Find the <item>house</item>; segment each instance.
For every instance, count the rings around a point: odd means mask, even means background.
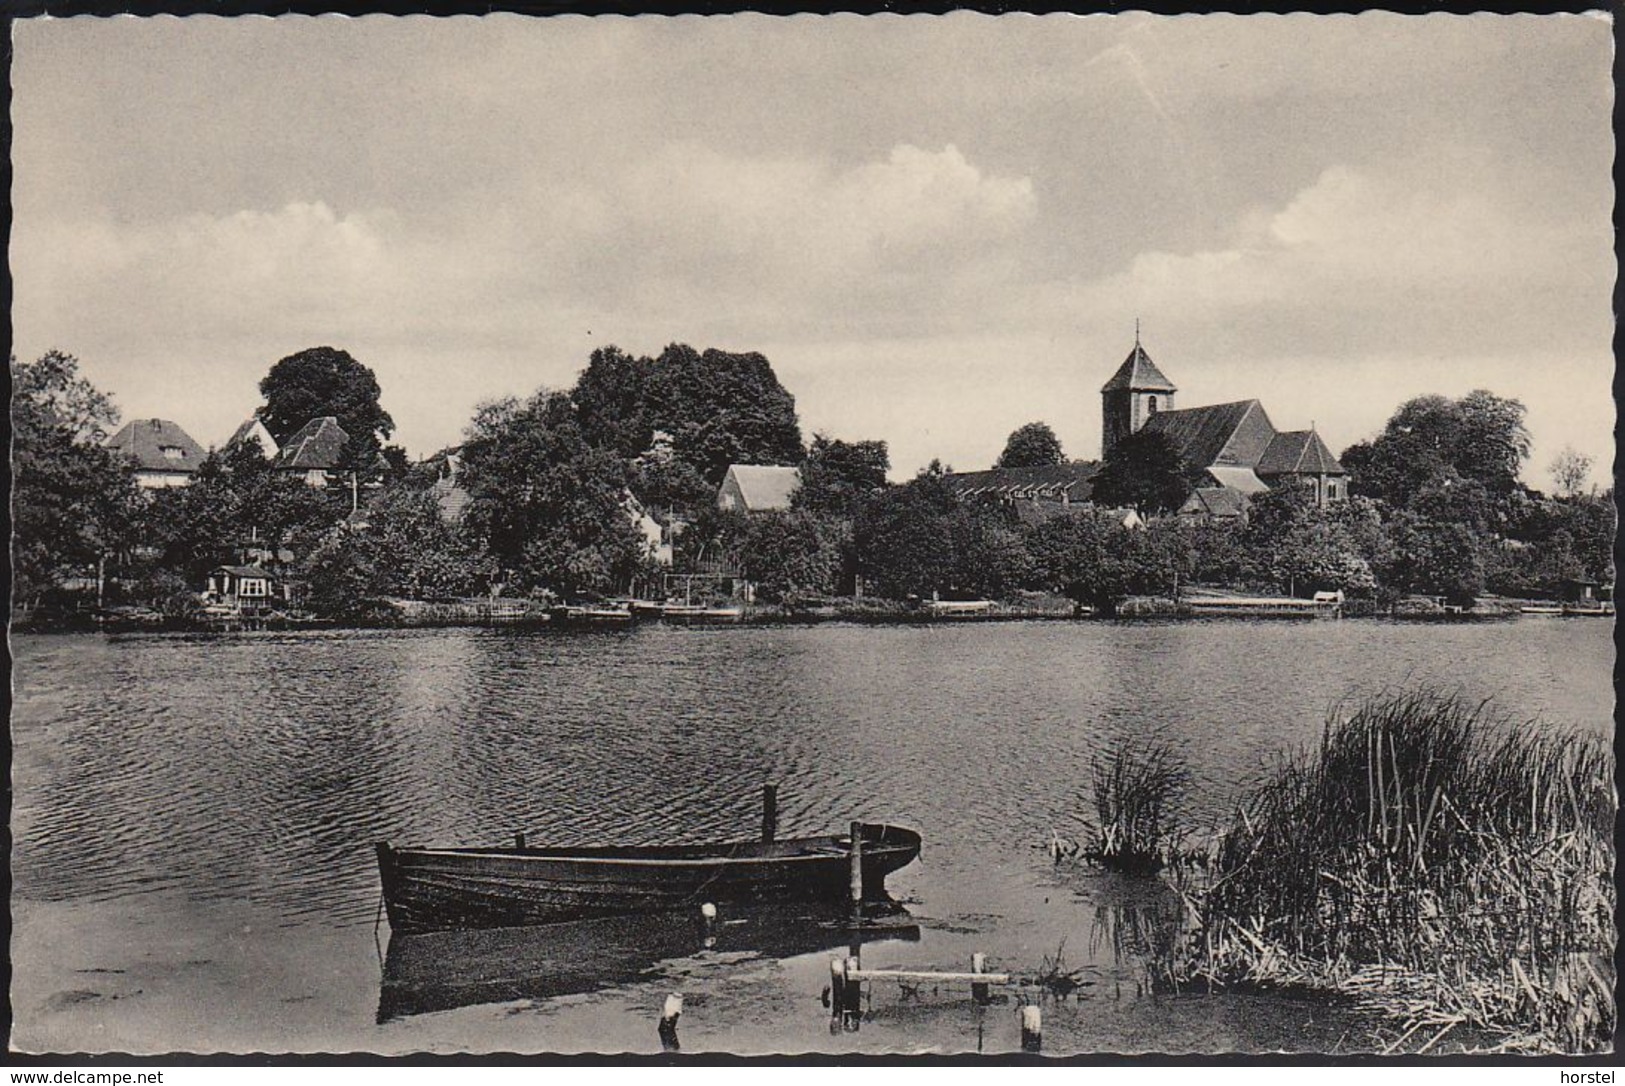
[[[155,489],[188,485],[205,457],[205,451],[177,424],[168,420],[154,418],[131,421],[106,441],[105,445],[110,451],[123,456],[132,463],[135,480],[140,487]]]
[[[229,448],[250,441],[257,441],[262,454],[268,459],[275,459],[280,451],[280,447],[258,416],[252,416],[241,424],[226,442],[224,448]]]
[[[672,533],[647,511],[629,491],[623,491],[622,508],[633,526],[642,536],[647,556],[659,565],[669,567],[673,561],[673,546]]]
[[[1191,468],[1202,475],[1204,484],[1198,490],[1221,488],[1233,493],[1215,506],[1226,510],[1274,487],[1301,486],[1312,492],[1316,504],[1322,506],[1348,498],[1346,471],[1314,430],[1278,431],[1257,398],[1179,410],[1173,405],[1177,389],[1145,353],[1137,334],[1133,350],[1102,389],[1103,430],[1102,455],[1107,458],[1117,443],[1130,434],[1143,430],[1165,434]],[[1199,505],[1180,511],[1194,516],[1215,498],[1191,496]]]
[[[219,566],[210,572],[204,595],[205,604],[209,607],[227,609],[237,612],[254,612],[269,609],[286,600],[286,590],[270,572],[259,566]]]
[[[719,508],[725,510],[739,510],[747,513],[788,509],[794,494],[801,486],[800,468],[785,466],[753,465],[734,464],[730,466],[719,488],[717,502]]]
[[[472,494],[461,484],[462,458],[462,446],[456,446],[436,454],[424,462],[436,472],[435,480],[430,486],[429,493],[438,505],[442,518],[450,523],[458,522],[472,500]]]
[[[954,473],[944,476],[944,480],[960,500],[983,497],[1014,503],[1025,502],[1051,503],[1063,506],[1087,504],[1090,499],[1091,481],[1101,468],[1099,462],[1070,462],[1062,464],[1009,468],[996,468],[978,472]]]
[[[277,454],[275,465],[277,469],[300,475],[309,486],[326,487],[337,469],[349,436],[339,425],[336,417],[326,416],[312,419],[291,436]]]
[[[1239,521],[1245,519],[1246,510],[1245,496],[1238,491],[1225,487],[1200,487],[1195,489],[1176,514],[1183,518],[1222,521]]]

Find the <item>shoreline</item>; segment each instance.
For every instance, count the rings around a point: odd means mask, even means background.
[[[303,632],[313,630],[372,630],[461,628],[591,630],[626,630],[646,626],[721,628],[842,624],[880,626],[945,626],[971,624],[1047,622],[1296,622],[1350,619],[1416,623],[1465,624],[1529,619],[1614,617],[1613,612],[1562,611],[1522,614],[1516,601],[1497,601],[1485,607],[1464,611],[1395,607],[1383,611],[1373,606],[1349,610],[1331,607],[1316,608],[1311,601],[1282,596],[1279,610],[1252,605],[1227,606],[1222,600],[1197,606],[1160,597],[1136,597],[1125,601],[1114,615],[1079,609],[997,603],[990,609],[972,614],[938,614],[905,604],[841,606],[815,611],[787,610],[779,606],[747,607],[738,615],[716,620],[666,619],[656,616],[601,623],[572,622],[551,616],[546,609],[520,610],[436,605],[427,613],[403,613],[393,619],[356,619],[273,617],[229,620],[176,618],[112,623],[86,614],[41,618],[13,616],[8,628],[14,633],[46,635],[67,634]]]

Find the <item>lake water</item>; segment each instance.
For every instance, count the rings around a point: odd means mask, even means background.
[[[544,843],[697,841],[756,833],[760,785],[779,784],[781,836],[831,831],[856,818],[904,823],[925,835],[923,858],[887,882],[908,913],[863,943],[864,965],[963,970],[979,950],[994,968],[1030,975],[1059,953],[1084,982],[1073,998],[1045,1005],[1045,1052],[1357,1051],[1370,1045],[1370,1028],[1339,1007],[1250,996],[1162,996],[1145,992],[1126,944],[1167,904],[1153,885],[1050,863],[1051,832],[1076,833],[1093,756],[1124,734],[1167,736],[1185,753],[1195,777],[1188,812],[1199,819],[1221,811],[1276,753],[1315,741],[1334,704],[1389,685],[1429,680],[1493,699],[1511,717],[1610,734],[1613,722],[1611,622],[1527,619],[1490,624],[1408,624],[1371,621],[979,624],[920,627],[646,628],[601,635],[464,629],[286,634],[14,637],[13,1045],[37,1051],[660,1051],[654,1023],[666,993],[684,993],[683,1050],[749,1052],[1010,1051],[1020,1043],[1015,1005],[976,1006],[961,992],[876,987],[859,1030],[833,1029],[820,997],[831,955],[848,953],[847,934],[829,917],[728,913],[708,944],[697,917],[666,917],[608,934],[589,928],[451,937],[385,952],[372,843],[500,844],[519,830]]]

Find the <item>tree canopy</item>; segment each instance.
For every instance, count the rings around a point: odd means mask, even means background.
[[[376,465],[382,444],[394,430],[393,418],[380,405],[381,391],[374,372],[342,350],[324,346],[304,350],[277,361],[260,383],[260,391],[267,401],[256,413],[273,437],[281,445],[313,418],[334,416],[349,438],[341,463],[347,468],[369,472]]]
[[[1004,449],[995,464],[996,468],[1012,468],[1056,465],[1066,462],[1060,441],[1049,425],[1043,422],[1033,422],[1022,426],[1010,434]]]
[[[119,418],[111,400],[79,375],[77,358],[53,350],[35,362],[19,364],[14,356],[9,360],[12,389],[12,601],[36,603],[43,593],[69,575],[84,574],[104,557],[126,545],[140,499],[127,467],[100,443]]]
[[[1397,509],[1408,505],[1418,494],[1452,476],[1479,483],[1492,498],[1501,499],[1518,488],[1517,475],[1530,450],[1530,439],[1524,427],[1525,407],[1519,402],[1479,389],[1455,401],[1439,395],[1420,396],[1401,405],[1375,440],[1351,445],[1340,459],[1351,474],[1350,492],[1382,499]]]
[[[481,406],[467,431],[463,452],[463,484],[472,495],[464,522],[518,587],[570,596],[609,592],[639,572],[646,553],[644,540],[634,527],[626,505],[629,470],[626,460],[587,442],[568,394],[542,390],[523,402],[511,397]]]
[[[1115,443],[1105,459],[1102,469],[1092,479],[1092,496],[1096,504],[1109,507],[1131,507],[1144,512],[1170,512],[1178,509],[1190,494],[1193,487],[1188,477],[1189,467],[1184,461],[1177,445],[1161,431],[1142,429]]]
[[[847,442],[820,434],[814,437],[801,470],[801,484],[794,498],[794,504],[817,512],[850,518],[868,495],[885,487],[890,464],[887,444],[883,441]]]

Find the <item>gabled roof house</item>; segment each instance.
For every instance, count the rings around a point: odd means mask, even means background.
[[[730,466],[719,488],[717,500],[719,508],[726,510],[736,509],[747,513],[788,509],[794,494],[801,486],[800,468],[789,466],[752,465],[736,464]]]
[[[236,429],[223,447],[228,448],[250,441],[257,441],[264,456],[269,459],[276,459],[281,448],[259,417],[251,416]]]
[[[330,475],[337,467],[349,436],[340,426],[335,416],[325,416],[312,419],[291,436],[278,453],[275,465],[279,470],[300,474],[310,486],[326,487]]]
[[[162,488],[188,485],[207,454],[178,424],[168,420],[154,418],[130,421],[105,442],[106,448],[130,460],[137,485],[146,488]]]

